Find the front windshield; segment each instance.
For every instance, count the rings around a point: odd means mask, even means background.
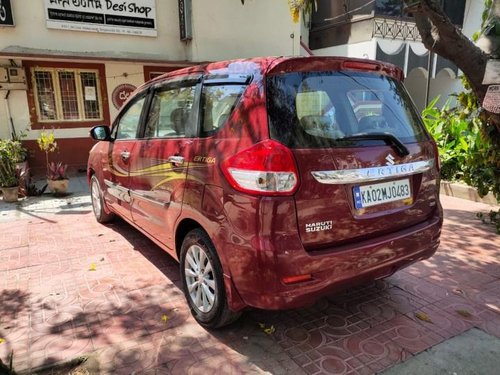
[[[341,140],[357,134],[389,133],[404,143],[416,142],[423,139],[425,132],[409,98],[401,84],[396,80],[386,76],[369,73],[345,72],[316,72],[310,73],[296,72],[268,77],[267,82],[267,100],[271,137],[291,147],[298,148],[330,147],[342,143]]]

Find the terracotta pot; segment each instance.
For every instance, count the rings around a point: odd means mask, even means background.
[[[1,188],[3,196],[3,200],[6,202],[17,202],[18,200],[18,188],[17,186],[15,187],[3,187]]]
[[[65,180],[47,180],[48,187],[50,192],[57,194],[63,194],[67,192],[68,188],[69,180],[67,179],[63,179]]]

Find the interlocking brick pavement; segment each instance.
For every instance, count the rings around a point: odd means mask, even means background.
[[[441,198],[446,209],[441,248],[434,257],[397,273],[390,278],[324,298],[311,307],[283,312],[249,311],[233,326],[213,333],[203,329],[192,319],[180,289],[178,266],[171,258],[140,233],[119,219],[106,227],[95,222],[87,194],[77,194],[64,198],[31,198],[16,205],[0,204],[0,337],[6,340],[0,347],[0,356],[4,361],[12,351],[16,370],[32,371],[36,368],[95,352],[102,373],[125,374],[136,372],[147,374],[245,373],[300,374],[372,374],[383,370],[475,326],[500,338],[500,237],[474,217],[476,211],[489,209],[484,205],[449,197]],[[259,324],[273,325],[276,330],[271,336],[264,333]],[[425,314],[429,321],[418,319],[417,313]]]

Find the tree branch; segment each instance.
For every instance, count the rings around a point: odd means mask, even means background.
[[[414,15],[417,27],[421,35],[422,41],[426,48],[451,61],[457,65],[464,73],[467,77],[473,90],[481,103],[488,87],[482,84],[488,56],[461,32],[460,29],[453,24],[442,10],[436,0],[421,0],[419,5],[411,9]]]

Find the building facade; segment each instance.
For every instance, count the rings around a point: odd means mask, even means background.
[[[110,124],[121,105],[135,88],[147,80],[168,71],[207,61],[267,55],[297,55],[301,53],[300,40],[302,23],[293,23],[286,1],[246,0],[244,7],[238,0],[161,0],[42,0],[36,1],[2,0],[0,12],[0,138],[24,136],[24,141],[30,152],[30,165],[35,171],[43,169],[45,161],[35,142],[43,128],[55,133],[59,149],[51,158],[62,161],[73,168],[83,168],[93,142],[88,135],[89,128],[98,124]]]
[[[65,162],[74,169],[84,168],[88,153],[94,142],[88,136],[89,129],[96,124],[111,124],[120,106],[137,86],[159,74],[202,62],[269,55],[332,55],[376,59],[397,64],[405,71],[405,84],[419,110],[424,108],[430,67],[429,98],[441,95],[443,105],[451,93],[462,90],[458,68],[436,55],[431,56],[421,42],[419,33],[411,16],[403,11],[402,0],[321,0],[311,17],[300,16],[295,24],[287,0],[246,0],[244,6],[239,0],[37,0],[1,0],[0,5],[0,138],[24,136],[24,141],[30,152],[30,166],[36,172],[44,169],[45,159],[35,143],[43,129],[54,131],[58,144],[58,152],[51,158]],[[484,0],[441,0],[447,15],[469,36],[479,29]]]
[[[429,99],[441,95],[438,105],[444,105],[451,93],[458,92],[463,89],[459,76],[460,72],[454,64],[434,54],[430,55],[428,50],[423,45],[412,15],[404,10],[403,0],[325,0],[318,2],[318,9],[313,13],[310,26],[309,46],[315,55],[339,55],[374,59],[390,62],[402,68],[405,74],[405,84],[418,109],[422,110],[426,105],[427,79],[429,78]],[[481,17],[484,7],[484,0],[440,0],[444,10],[452,22],[462,29],[463,33],[469,37],[481,28]]]

